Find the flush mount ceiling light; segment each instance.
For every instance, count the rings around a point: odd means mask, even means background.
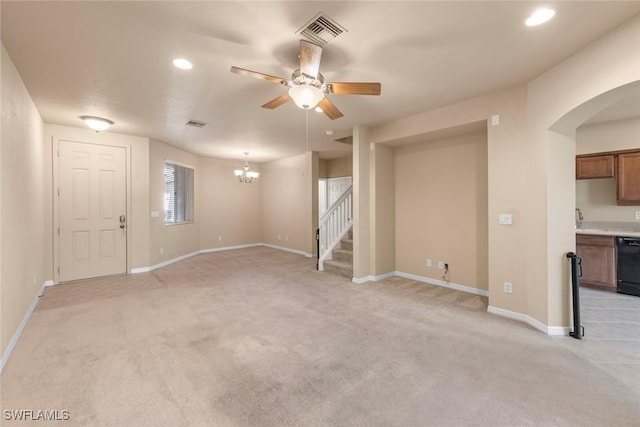
[[[545,8],[536,10],[533,14],[529,16],[525,22],[525,26],[536,26],[545,23],[555,16],[555,10]]]
[[[239,181],[243,183],[251,183],[259,177],[259,172],[251,171],[249,170],[249,166],[248,162],[247,157],[249,153],[244,151],[245,157],[245,161],[242,169],[238,169],[234,170],[235,177],[238,177]]]
[[[114,122],[103,118],[92,116],[81,116],[81,118],[85,123],[88,127],[96,131],[96,132],[103,131],[109,128]]]
[[[193,68],[193,66],[191,62],[185,59],[181,58],[177,58],[172,61],[172,62],[175,67],[186,70],[189,70]]]
[[[297,106],[303,109],[310,109],[315,108],[318,103],[324,98],[324,93],[320,88],[310,85],[297,85],[290,88],[288,94],[294,101]]]

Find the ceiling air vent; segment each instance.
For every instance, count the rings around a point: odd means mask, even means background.
[[[201,128],[207,125],[207,123],[194,120],[190,120],[185,124],[188,126],[196,127]]]
[[[322,45],[327,43],[347,30],[332,19],[325,15],[322,12],[317,15],[309,22],[296,32],[306,37],[312,41]]]

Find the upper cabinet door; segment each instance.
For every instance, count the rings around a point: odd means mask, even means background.
[[[597,156],[576,156],[576,179],[608,178],[614,177],[614,155],[601,155]]]
[[[640,152],[633,152],[631,153],[622,153],[617,155],[618,167],[617,192],[617,201],[618,205],[640,205]]]

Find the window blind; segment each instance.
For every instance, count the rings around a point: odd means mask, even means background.
[[[164,199],[165,205],[165,223],[172,223],[189,222],[193,221],[194,189],[194,170],[190,168],[170,163],[165,163],[164,177],[165,185]]]

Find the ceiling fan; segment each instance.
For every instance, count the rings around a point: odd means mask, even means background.
[[[309,109],[318,106],[332,120],[342,117],[343,115],[338,109],[325,95],[327,94],[380,95],[381,91],[381,83],[349,82],[324,82],[324,77],[318,72],[322,53],[322,47],[305,40],[300,40],[299,49],[300,68],[294,71],[290,80],[232,66],[230,72],[253,77],[284,85],[290,88],[288,92],[264,104],[261,108],[274,109],[293,99],[300,108]]]

